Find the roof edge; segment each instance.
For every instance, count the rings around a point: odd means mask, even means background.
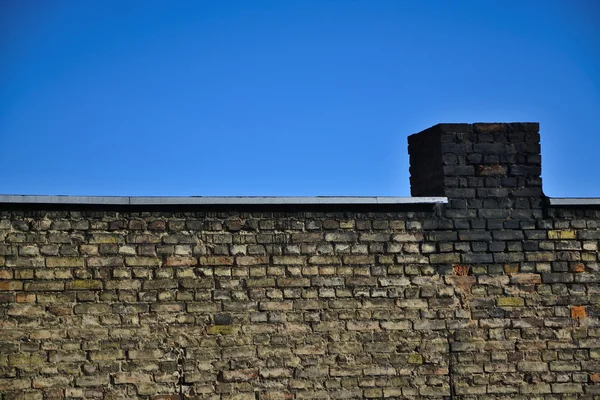
[[[0,204],[35,204],[88,205],[120,205],[143,206],[149,205],[158,206],[163,205],[167,206],[178,205],[320,205],[331,205],[336,204],[340,205],[381,204],[391,205],[396,204],[425,204],[448,203],[448,197],[404,197],[382,196],[316,196],[312,197],[246,196],[197,196],[183,197],[172,196],[79,196],[25,195],[0,195]]]
[[[552,206],[589,206],[591,205],[596,206],[600,206],[600,198],[549,198],[549,204]]]

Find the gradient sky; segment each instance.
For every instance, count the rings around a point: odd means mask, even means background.
[[[539,121],[541,126],[544,192],[553,197],[600,197],[600,0],[538,1],[351,1],[174,1],[2,0],[0,8],[0,194],[125,195],[362,195],[409,196],[407,136],[440,122],[486,122]]]

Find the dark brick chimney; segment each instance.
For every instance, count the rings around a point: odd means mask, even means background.
[[[439,124],[409,137],[411,196],[446,196],[452,199],[461,199],[466,208],[512,208],[521,209],[541,207],[543,195],[542,190],[539,123],[475,123],[473,124]]]

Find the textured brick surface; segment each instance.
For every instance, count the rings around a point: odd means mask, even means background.
[[[121,398],[158,399],[407,399],[593,398],[600,395],[600,272],[597,248],[600,240],[600,209],[593,207],[549,208],[541,190],[538,124],[441,124],[410,138],[413,194],[449,196],[449,204],[357,207],[340,205],[301,209],[290,206],[266,211],[265,207],[194,208],[108,208],[96,207],[0,206],[0,399]]]

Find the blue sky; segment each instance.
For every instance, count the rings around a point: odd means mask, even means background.
[[[600,2],[593,0],[561,1],[349,1],[71,1],[3,0],[0,7],[0,194],[120,195],[410,195],[406,136],[440,122],[540,121],[541,125],[544,190],[547,195],[600,197],[600,122]]]

